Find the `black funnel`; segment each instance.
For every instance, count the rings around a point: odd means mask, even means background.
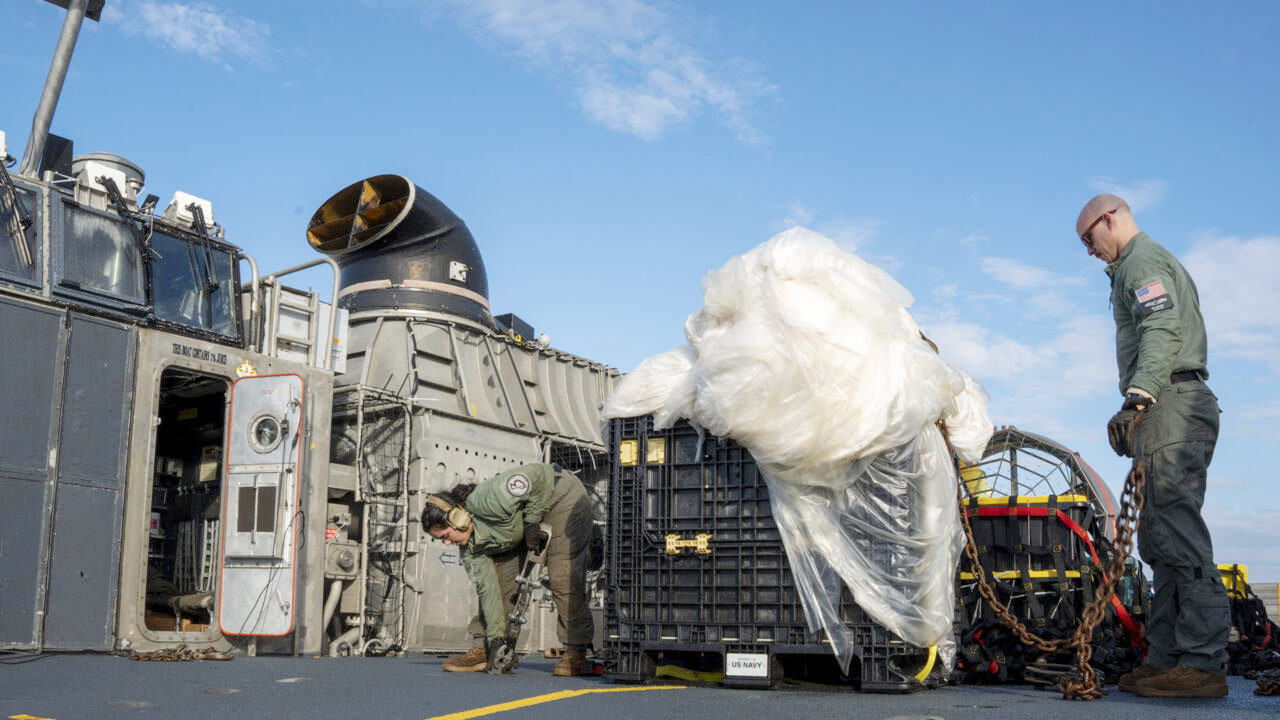
[[[432,310],[459,315],[491,326],[486,272],[477,244],[462,220],[437,198],[400,175],[379,175],[353,184],[332,196],[319,208],[309,223],[307,235],[311,247],[334,258],[342,271],[338,306],[350,310],[406,308]]]

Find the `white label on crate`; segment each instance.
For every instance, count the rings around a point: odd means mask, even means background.
[[[769,672],[769,659],[767,653],[726,653],[724,676],[739,677],[768,678]]]

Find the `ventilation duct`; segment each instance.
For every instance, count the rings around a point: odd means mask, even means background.
[[[339,306],[352,311],[371,309],[422,309],[457,315],[491,326],[486,272],[477,244],[463,221],[438,199],[402,176],[389,174],[372,177],[353,184],[333,195],[316,212],[308,225],[307,238],[312,248],[335,259],[341,270]]]

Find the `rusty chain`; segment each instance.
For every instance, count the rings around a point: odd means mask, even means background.
[[[962,477],[958,457],[952,448],[945,424],[940,424],[942,432],[955,464],[959,511],[966,540],[965,551],[980,593],[1003,623],[1025,644],[1047,653],[1059,653],[1074,649],[1077,665],[1075,675],[1060,678],[1058,684],[1065,699],[1094,700],[1104,695],[1090,662],[1093,650],[1091,640],[1094,630],[1103,619],[1119,578],[1123,575],[1126,561],[1132,550],[1133,538],[1138,526],[1138,517],[1145,500],[1144,491],[1146,478],[1140,453],[1135,456],[1122,492],[1120,511],[1116,518],[1115,548],[1106,571],[1105,581],[1097,587],[1093,601],[1083,610],[1080,625],[1070,639],[1047,640],[1034,634],[1003,604],[999,602],[982,568],[967,510],[968,486]],[[1133,449],[1135,432],[1144,417],[1140,412],[1129,432],[1129,447]]]
[[[132,651],[128,656],[130,660],[143,661],[158,661],[231,660],[232,656],[228,653],[220,652],[211,647],[199,648],[191,648],[184,643],[177,646],[153,651]]]
[[[1265,696],[1273,696],[1280,695],[1280,668],[1267,670],[1257,672],[1254,677],[1258,687],[1254,689],[1254,694]]]

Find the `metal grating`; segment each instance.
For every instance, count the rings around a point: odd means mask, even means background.
[[[982,498],[1020,496],[1027,497],[1085,495],[1097,513],[1109,520],[1104,525],[1106,538],[1114,537],[1114,518],[1119,509],[1118,503],[1108,487],[1091,467],[1075,452],[1055,441],[1009,426],[998,428],[988,445],[983,460],[976,465],[961,469],[970,496]]]
[[[361,654],[379,654],[404,647],[406,635],[404,608],[408,523],[408,474],[412,413],[407,400],[392,393],[369,387],[357,387],[335,393],[334,414],[336,439],[340,434],[354,446],[347,448],[356,462],[358,478],[356,497],[362,508],[361,529],[363,560],[361,564],[361,640],[358,649]]]

